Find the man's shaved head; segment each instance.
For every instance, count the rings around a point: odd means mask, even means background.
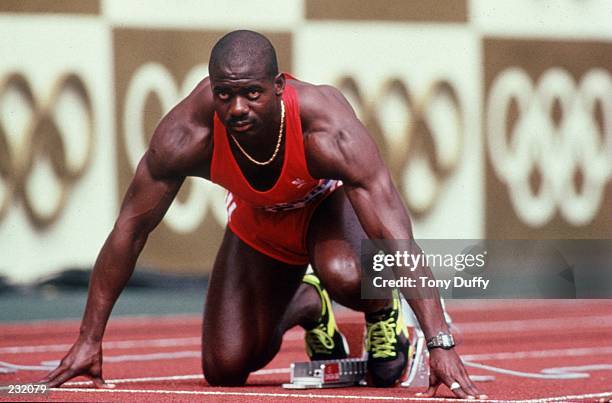
[[[223,66],[250,66],[263,71],[267,78],[273,79],[278,73],[278,64],[275,49],[269,40],[264,36],[254,31],[242,30],[238,30],[229,33],[224,36],[216,43],[211,52],[209,64],[209,73],[217,72]]]

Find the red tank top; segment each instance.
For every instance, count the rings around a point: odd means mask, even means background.
[[[267,191],[258,191],[251,186],[243,174],[231,151],[225,127],[216,114],[214,116],[214,146],[211,167],[211,180],[229,190],[234,198],[238,198],[253,206],[263,208],[269,211],[281,211],[290,210],[302,207],[322,194],[326,193],[337,185],[336,180],[314,179],[308,171],[305,156],[298,99],[296,91],[287,81],[282,97],[286,111],[284,160],[280,175],[275,184]]]

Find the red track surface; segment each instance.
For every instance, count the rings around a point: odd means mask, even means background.
[[[496,381],[478,384],[480,390],[492,400],[541,399],[548,401],[596,401],[612,399],[612,301],[541,301],[449,302],[449,310],[460,332],[459,352],[467,361],[524,372],[537,373],[546,368],[577,367],[565,371],[589,373],[586,379],[536,379],[496,373],[481,369],[468,368],[471,374],[496,375]],[[199,352],[200,348],[200,318],[191,316],[156,318],[122,318],[112,320],[105,339],[105,355],[104,374],[107,381],[116,380],[116,389],[108,391],[92,390],[87,383],[72,383],[43,395],[8,395],[6,391],[0,391],[0,401],[187,401],[200,400],[257,402],[326,400],[333,401],[401,399],[420,400],[414,396],[418,389],[397,387],[388,389],[361,387],[335,389],[292,391],[282,389],[281,384],[289,381],[288,367],[291,362],[305,360],[301,330],[295,329],[286,334],[281,352],[265,369],[250,376],[247,386],[238,388],[218,388],[208,386],[201,376]],[[74,321],[0,324],[0,361],[23,365],[40,365],[43,361],[60,359],[77,335],[78,323]],[[342,328],[347,332],[353,353],[359,350],[363,326],[361,315],[339,309],[337,316]],[[26,383],[40,379],[45,371],[21,371],[0,375],[0,384]],[[453,395],[443,386],[439,392],[439,400]]]

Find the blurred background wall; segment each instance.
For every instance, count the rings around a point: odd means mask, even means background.
[[[417,238],[612,238],[612,1],[599,0],[518,0],[511,2],[483,0],[402,1],[318,0],[195,1],[127,0],[0,1],[0,275],[20,284],[70,267],[89,268],[114,222],[124,192],[158,120],[206,74],[210,48],[222,34],[237,28],[255,29],[269,36],[276,47],[282,68],[309,82],[334,84],[343,91],[375,138],[412,213]],[[138,265],[176,273],[208,273],[225,223],[224,191],[200,179],[187,181],[166,217],[151,237]]]

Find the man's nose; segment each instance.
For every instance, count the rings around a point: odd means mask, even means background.
[[[234,97],[230,105],[230,114],[234,117],[238,117],[243,116],[248,113],[249,110],[248,105],[246,101],[243,97],[237,96],[235,97]]]

